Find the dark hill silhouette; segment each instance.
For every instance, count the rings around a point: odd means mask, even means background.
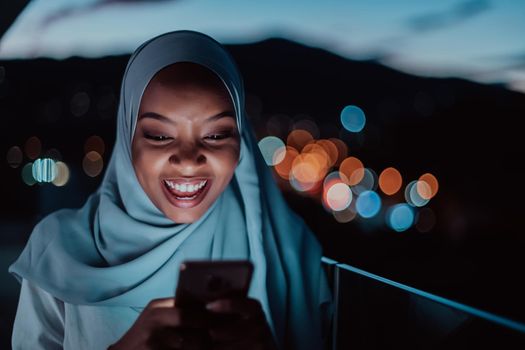
[[[524,190],[520,180],[524,174],[521,120],[525,114],[525,95],[499,86],[481,84],[454,78],[445,79],[420,77],[400,72],[372,61],[350,60],[320,49],[308,47],[282,39],[270,39],[258,43],[228,46],[243,74],[248,95],[247,107],[259,137],[266,135],[265,122],[271,115],[284,114],[297,119],[307,116],[319,124],[322,137],[342,137],[349,145],[351,154],[359,157],[366,165],[377,171],[392,165],[401,171],[406,181],[416,179],[425,172],[433,172],[440,181],[440,191],[429,205],[436,212],[437,224],[431,232],[423,235],[413,230],[399,234],[380,228],[370,230],[358,222],[339,224],[313,200],[287,191],[286,196],[291,206],[302,215],[319,237],[327,255],[375,272],[518,318],[524,318],[522,294],[513,275],[523,273],[524,238],[521,224]],[[108,160],[115,133],[114,120],[122,75],[129,55],[91,59],[75,57],[61,61],[46,59],[0,61],[6,76],[0,84],[0,113],[3,123],[0,145],[3,153],[12,145],[22,145],[29,136],[37,135],[42,139],[44,149],[56,147],[71,166],[73,175],[71,182],[64,189],[51,186],[28,187],[20,181],[20,169],[9,168],[5,162],[0,163],[2,200],[0,205],[2,220],[38,220],[38,215],[65,206],[79,206],[97,186],[101,178],[89,179],[81,170],[84,140],[95,133],[105,138],[107,149],[103,159]],[[340,132],[339,113],[348,104],[356,104],[366,112],[367,122],[363,137]],[[77,92],[86,92],[90,98],[87,112],[77,118],[71,113],[72,99]],[[27,237],[17,237],[18,242],[23,243]],[[3,237],[4,243],[16,239]]]

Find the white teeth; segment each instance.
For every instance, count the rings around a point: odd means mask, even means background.
[[[207,181],[208,180],[204,180],[199,183],[194,185],[190,184],[180,184],[167,180],[165,180],[165,182],[169,188],[177,190],[177,191],[189,193],[195,192],[199,190],[203,187],[204,187]]]

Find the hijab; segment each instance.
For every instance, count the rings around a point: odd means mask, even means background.
[[[320,304],[326,301],[326,279],[321,266],[321,247],[302,219],[288,207],[263,158],[245,112],[243,82],[234,60],[221,44],[205,34],[192,31],[173,31],[148,40],[133,53],[126,67],[121,87],[117,118],[117,134],[114,148],[101,185],[80,209],[62,209],[47,216],[36,225],[24,250],[9,270],[20,282],[26,278],[62,301],[83,305],[145,307],[151,299],[174,296],[180,262],[191,259],[250,259],[255,266],[249,296],[259,300],[279,346],[288,348],[321,349],[320,339],[321,323]],[[231,182],[200,219],[192,223],[177,223],[166,217],[150,200],[139,183],[132,164],[131,147],[141,98],[148,83],[159,70],[178,62],[192,62],[208,68],[218,76],[227,88],[233,103],[241,139],[240,159]]]

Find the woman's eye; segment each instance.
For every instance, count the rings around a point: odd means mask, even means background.
[[[161,135],[153,135],[145,133],[144,132],[144,137],[151,140],[161,142],[161,141],[165,141],[170,139],[172,138],[167,136]]]
[[[229,133],[220,133],[216,134],[212,134],[205,137],[205,138],[209,140],[216,141],[220,140],[225,139],[231,136]]]

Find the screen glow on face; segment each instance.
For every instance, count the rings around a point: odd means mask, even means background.
[[[133,165],[139,182],[151,201],[168,217],[178,223],[190,223],[199,219],[215,201],[229,184],[239,159],[240,142],[234,110],[229,94],[221,81],[210,72],[202,73],[203,67],[178,63],[159,71],[149,83],[141,100],[135,132],[132,144],[132,155]],[[201,77],[205,74],[212,74],[210,78],[192,80],[187,78],[189,69],[199,69]],[[187,79],[177,79],[182,73]]]

